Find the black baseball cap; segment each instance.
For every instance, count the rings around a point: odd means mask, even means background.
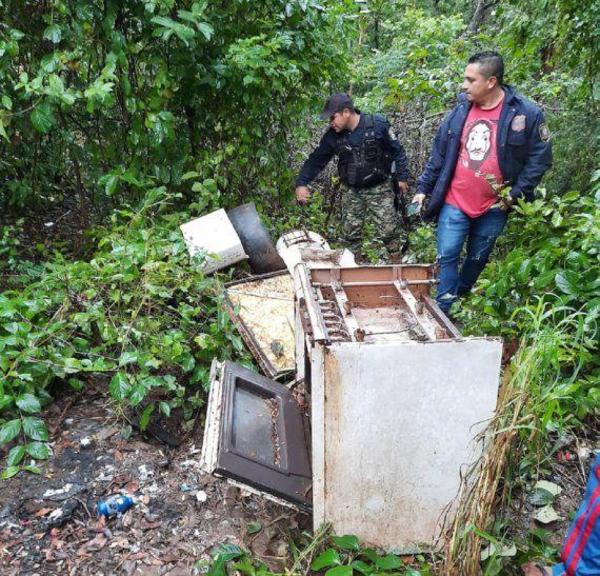
[[[353,101],[346,93],[334,93],[327,101],[323,111],[320,116],[322,120],[328,120],[336,113],[341,111],[346,108],[354,109]]]

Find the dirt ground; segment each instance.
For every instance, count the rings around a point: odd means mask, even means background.
[[[54,430],[51,446],[55,454],[42,466],[42,476],[22,473],[0,484],[0,572],[3,576],[72,575],[182,576],[197,573],[196,562],[209,559],[211,551],[223,543],[239,544],[277,568],[285,561],[288,537],[309,525],[309,517],[242,491],[199,470],[201,431],[195,432],[177,448],[171,448],[157,440],[146,438],[135,430],[127,440],[121,436],[122,420],[118,419],[104,396],[92,391],[73,398],[62,398],[48,408],[47,415],[50,431]],[[94,509],[98,501],[115,493],[128,493],[137,496],[137,503],[120,517],[99,520]]]
[[[572,518],[576,512],[583,498],[591,465],[594,457],[594,452],[600,450],[600,422],[590,419],[583,428],[578,429],[577,436],[572,434],[556,437],[550,454],[546,454],[539,466],[539,480],[549,481],[560,487],[560,492],[551,503],[559,519],[547,524],[537,521],[534,517],[544,504],[533,502],[533,483],[516,489],[507,513],[514,527],[514,533],[521,541],[525,541],[540,528],[547,531],[546,543],[557,549],[561,548]]]

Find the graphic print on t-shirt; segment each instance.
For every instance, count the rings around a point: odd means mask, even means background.
[[[469,129],[466,139],[465,148],[467,159],[466,158],[467,166],[473,171],[478,172],[481,166],[486,159],[492,147],[492,128],[489,122],[485,120],[477,120]]]
[[[496,143],[496,136],[502,104],[500,103],[492,109],[483,109],[475,105],[471,107],[461,134],[461,146],[455,171],[449,189],[446,202],[460,209],[470,217],[475,218],[487,211],[498,200],[497,195],[489,180],[495,181],[500,185],[503,180],[497,156]]]
[[[464,167],[468,168],[477,174],[481,172],[481,167],[491,154],[490,162],[497,162],[494,138],[497,122],[480,119],[467,126],[467,132],[461,154],[461,161]]]

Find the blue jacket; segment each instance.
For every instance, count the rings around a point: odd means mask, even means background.
[[[561,553],[562,563],[554,566],[552,570],[552,576],[591,576],[600,574],[600,454],[598,454],[593,462],[584,498],[569,528]]]
[[[523,197],[528,201],[533,200],[535,188],[552,163],[552,150],[547,127],[541,110],[531,101],[516,93],[512,87],[504,85],[505,97],[500,116],[496,138],[499,165],[505,184],[513,186],[509,194],[515,199]],[[423,217],[428,220],[436,219],[444,203],[454,173],[460,150],[462,130],[471,106],[465,95],[460,93],[458,105],[445,118],[437,132],[430,158],[417,184],[417,192],[425,194],[428,199],[427,207]]]

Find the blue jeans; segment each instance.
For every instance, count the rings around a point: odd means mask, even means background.
[[[440,268],[440,273],[436,299],[439,306],[446,314],[458,297],[470,291],[485,266],[496,241],[503,230],[507,219],[507,214],[499,208],[492,208],[480,216],[472,219],[459,209],[449,204],[444,204],[439,217],[437,231],[437,257]],[[465,241],[467,241],[466,256],[459,273],[459,260]]]

